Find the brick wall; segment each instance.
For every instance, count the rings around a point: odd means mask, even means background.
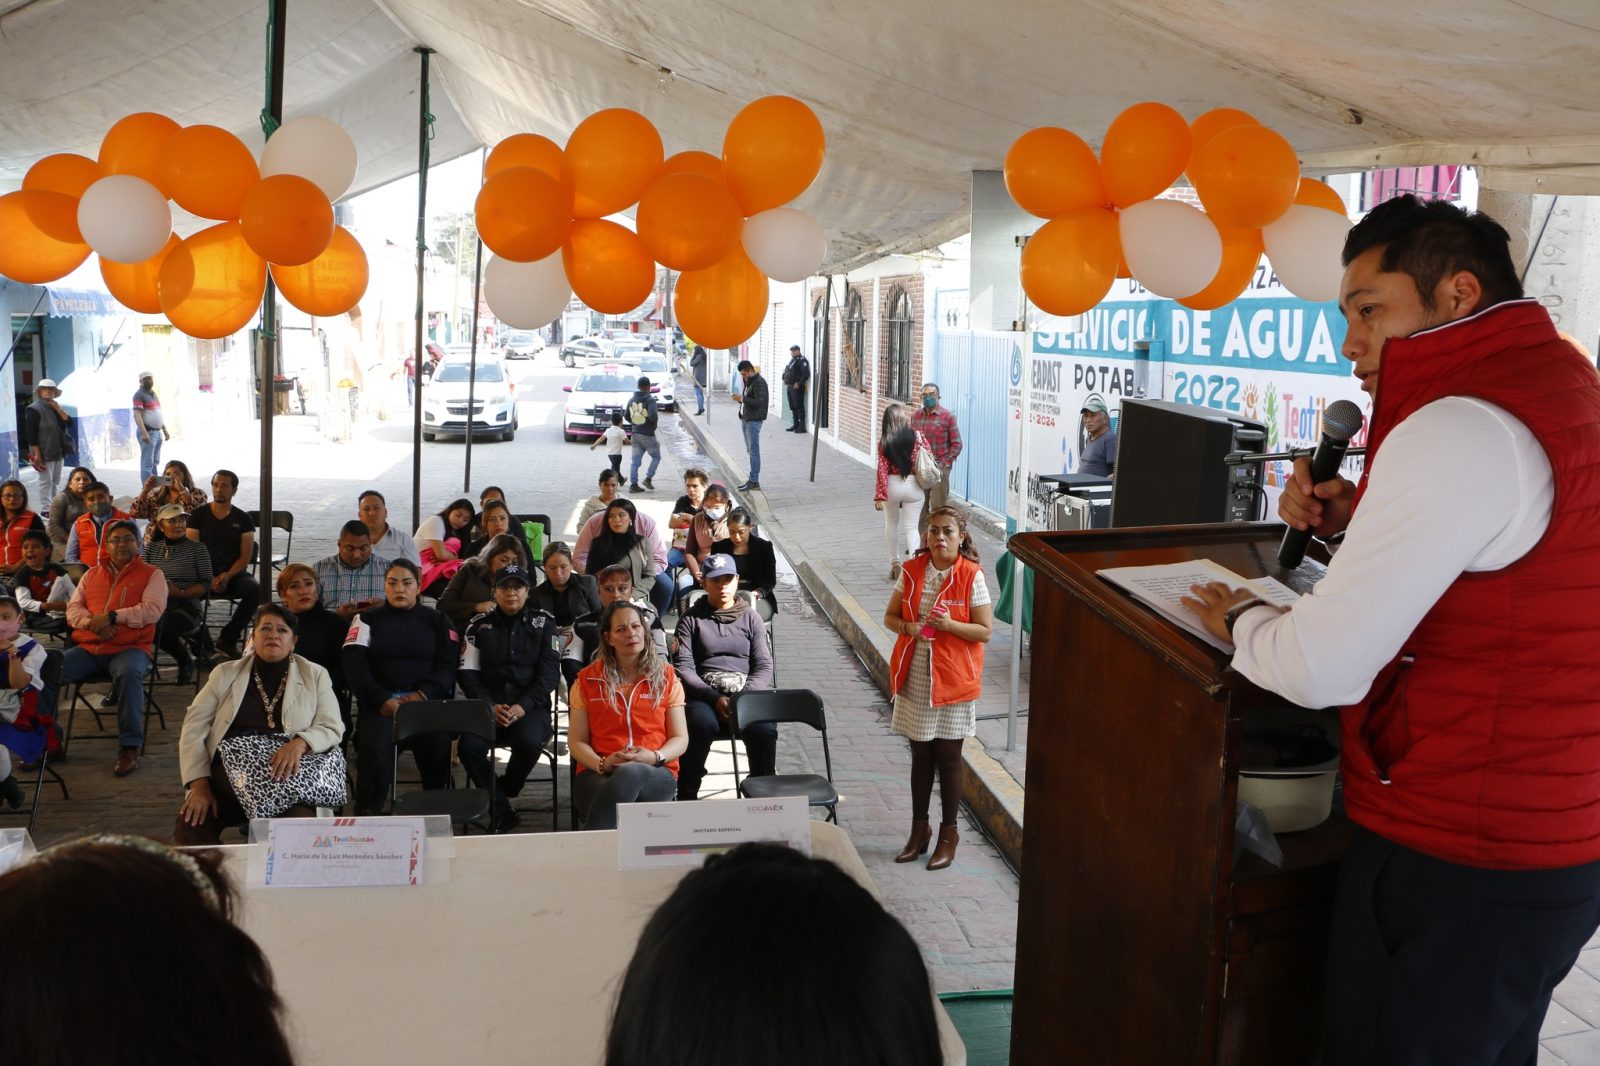
[[[831,425],[841,444],[870,455],[875,449],[884,404],[897,401],[884,395],[889,383],[891,301],[897,290],[904,290],[909,300],[912,342],[911,349],[910,392],[913,399],[925,378],[925,283],[922,275],[903,275],[857,281],[847,287],[835,285],[829,330],[838,400]],[[851,294],[860,294],[865,324],[863,349],[861,353],[862,381],[845,386],[842,346],[844,322]],[[812,306],[824,291],[820,285],[808,291],[808,306]]]

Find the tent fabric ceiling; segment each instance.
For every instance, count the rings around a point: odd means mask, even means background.
[[[768,93],[791,93],[813,105],[829,134],[828,159],[816,184],[796,204],[819,216],[830,239],[830,268],[847,268],[884,254],[926,249],[967,229],[971,170],[997,170],[1012,139],[1034,125],[1061,124],[1096,144],[1114,114],[1137,99],[1163,100],[1191,116],[1214,106],[1244,107],[1291,139],[1312,171],[1457,162],[1479,165],[1485,186],[1536,192],[1600,193],[1600,137],[1591,112],[1600,73],[1600,5],[1588,0],[1352,0],[1338,5],[1300,0],[953,0],[790,3],[761,0],[290,0],[286,114],[324,113],[352,131],[361,155],[356,191],[409,174],[416,166],[417,44],[435,48],[435,161],[525,130],[562,140],[582,117],[608,105],[635,107],[657,124],[669,150],[718,149],[727,122],[745,102]],[[0,186],[14,188],[30,163],[53,150],[93,153],[106,126],[129,110],[160,110],[182,121],[222,124],[258,144],[266,6],[261,0],[0,0]]]

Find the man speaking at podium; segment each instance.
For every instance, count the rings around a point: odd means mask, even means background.
[[[1220,585],[1198,586],[1191,604],[1212,633],[1235,641],[1234,667],[1252,681],[1306,707],[1341,705],[1345,807],[1358,830],[1341,872],[1331,931],[1324,1064],[1534,1065],[1549,997],[1600,923],[1600,564],[1600,379],[1593,364],[1558,334],[1544,307],[1523,297],[1505,231],[1487,216],[1405,195],[1380,205],[1347,235],[1340,306],[1350,326],[1343,350],[1373,401],[1365,471],[1358,485],[1339,478],[1312,486],[1307,461],[1300,460],[1278,506],[1286,523],[1342,545],[1315,590],[1282,615]]]

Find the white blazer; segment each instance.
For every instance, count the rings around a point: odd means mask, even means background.
[[[253,653],[242,658],[216,665],[185,715],[178,744],[183,785],[200,778],[208,778],[214,754],[233,721],[250,682]],[[328,672],[321,666],[296,654],[292,656],[281,712],[282,731],[303,738],[313,752],[324,752],[340,742],[344,728]]]

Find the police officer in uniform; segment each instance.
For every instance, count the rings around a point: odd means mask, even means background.
[[[801,433],[806,433],[805,415],[807,388],[811,373],[809,363],[798,345],[792,345],[790,351],[791,359],[782,372],[781,379],[786,388],[787,396],[793,417],[793,424],[785,431]]]

